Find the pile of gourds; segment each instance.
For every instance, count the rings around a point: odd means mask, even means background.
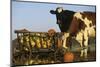
[[[29,35],[24,36],[20,36],[20,43],[23,45],[28,46],[26,45],[31,45],[33,49],[34,48],[50,48],[52,45],[52,40],[53,42],[52,37],[46,36],[45,34],[45,37],[41,35],[38,33],[34,34],[36,35],[31,35],[29,38]],[[42,34],[44,34],[43,32]]]

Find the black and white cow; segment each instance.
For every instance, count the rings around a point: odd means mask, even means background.
[[[62,7],[58,7],[58,8],[55,9],[57,10],[50,10],[51,15],[52,14],[55,14],[56,15],[57,23],[58,24],[61,31],[62,32],[64,32],[63,39],[63,47],[67,49],[68,47],[66,45],[66,39],[69,37],[73,37],[73,35],[76,39],[80,44],[80,45],[82,48],[85,47],[85,49],[82,49],[81,52],[80,56],[82,57],[84,57],[82,56],[87,57],[87,53],[88,49],[87,46],[88,48],[88,40],[90,36],[95,37],[95,30],[96,20],[95,22],[96,18],[95,20],[96,15],[95,12],[76,12],[68,10],[63,10],[63,8]]]

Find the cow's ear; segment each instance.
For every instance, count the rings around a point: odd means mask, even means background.
[[[56,14],[56,11],[52,10],[50,10],[51,15],[52,14]]]

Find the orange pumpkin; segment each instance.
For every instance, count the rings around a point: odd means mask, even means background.
[[[74,54],[70,52],[66,52],[64,55],[64,62],[73,62],[74,60]]]

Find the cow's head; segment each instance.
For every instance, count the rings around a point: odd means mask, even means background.
[[[63,10],[63,8],[62,7],[58,7],[58,8],[55,9],[57,10],[50,10],[50,13],[53,14],[58,14],[62,12]]]
[[[61,32],[65,32],[68,31],[70,25],[73,17],[73,15],[75,12],[67,10],[63,10],[63,8],[62,7],[58,7],[58,8],[55,9],[57,10],[50,10],[50,13],[56,15],[57,24],[58,24],[61,31]]]
[[[55,14],[56,15],[57,23],[58,24],[62,24],[60,23],[64,22],[62,16],[63,18],[63,11],[64,11],[62,7],[57,7],[56,10],[50,10],[51,15],[52,14]]]

